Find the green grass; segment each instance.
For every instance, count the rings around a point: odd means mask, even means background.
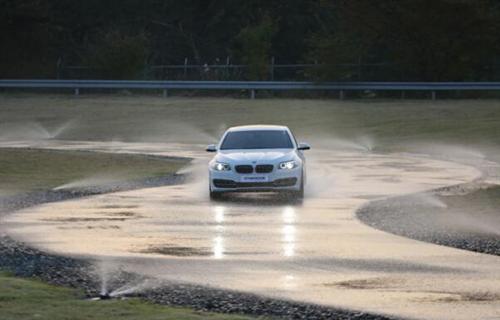
[[[0,319],[5,320],[41,319],[60,320],[82,320],[86,319],[101,320],[111,320],[115,319],[126,320],[134,319],[147,320],[159,319],[164,320],[170,319],[183,320],[212,319],[216,320],[231,319],[251,319],[247,317],[198,312],[183,308],[166,307],[149,303],[136,299],[123,300],[91,301],[85,299],[81,293],[76,290],[49,285],[36,280],[11,277],[0,273]]]
[[[313,147],[323,146],[333,139],[349,140],[346,142],[372,141],[376,151],[388,151],[419,152],[420,146],[430,144],[451,144],[481,151],[493,160],[500,161],[500,109],[498,100],[416,100],[358,99],[354,100],[298,99],[277,99],[193,98],[176,97],[164,98],[152,95],[106,95],[84,94],[78,97],[67,94],[18,94],[0,94],[0,140],[31,140],[52,137],[63,140],[173,142],[205,144],[215,143],[226,127],[244,124],[281,124],[289,126],[294,132],[299,140],[311,143]]]
[[[500,110],[498,100],[372,100],[364,99],[352,100],[272,99],[190,98],[172,97],[167,99],[155,96],[88,95],[84,94],[77,98],[70,95],[2,94],[0,98],[0,138],[19,137],[31,138],[42,137],[48,133],[43,131],[58,132],[57,138],[72,140],[104,140],[182,142],[211,143],[219,137],[223,129],[229,126],[253,123],[276,123],[290,126],[300,138],[311,140],[319,135],[351,138],[362,135],[371,136],[379,145],[390,146],[417,140],[450,142],[475,144],[485,142],[499,145]]]
[[[0,149],[0,190],[4,194],[51,189],[64,184],[86,178],[101,179],[108,181],[116,182],[163,175],[175,172],[185,165],[186,161],[159,158],[140,155],[96,153],[92,152],[39,150],[33,149]]]

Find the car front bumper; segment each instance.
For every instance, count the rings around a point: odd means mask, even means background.
[[[253,173],[249,174],[242,174],[232,171],[221,171],[211,170],[209,171],[210,189],[215,192],[254,192],[277,191],[299,191],[301,187],[302,171],[301,166],[290,170],[278,169],[273,170],[273,172],[264,174]],[[260,181],[259,178],[264,178],[264,181]]]

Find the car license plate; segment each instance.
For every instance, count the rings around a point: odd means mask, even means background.
[[[241,182],[266,182],[268,181],[268,177],[266,176],[245,176],[241,178]]]

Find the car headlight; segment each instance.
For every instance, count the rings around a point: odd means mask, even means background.
[[[231,170],[231,166],[228,164],[226,163],[216,162],[212,165],[212,169],[218,171],[229,171]]]
[[[286,169],[290,170],[296,168],[298,165],[296,161],[292,160],[292,161],[281,162],[279,165],[279,168],[282,169]]]

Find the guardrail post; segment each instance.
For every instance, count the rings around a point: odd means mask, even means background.
[[[436,91],[432,91],[431,94],[432,100],[436,100]]]
[[[345,96],[344,90],[340,90],[339,93],[339,98],[340,100],[344,100]]]
[[[163,98],[167,98],[168,96],[168,89],[163,89]]]
[[[187,79],[187,70],[188,60],[187,56],[184,60],[184,79]]]
[[[79,88],[75,88],[74,90],[74,94],[75,96],[79,96],[80,93]]]
[[[401,91],[401,98],[403,101],[406,97],[406,95],[405,91]]]
[[[255,89],[251,89],[250,94],[250,99],[253,99],[251,100],[255,99],[256,90]]]

